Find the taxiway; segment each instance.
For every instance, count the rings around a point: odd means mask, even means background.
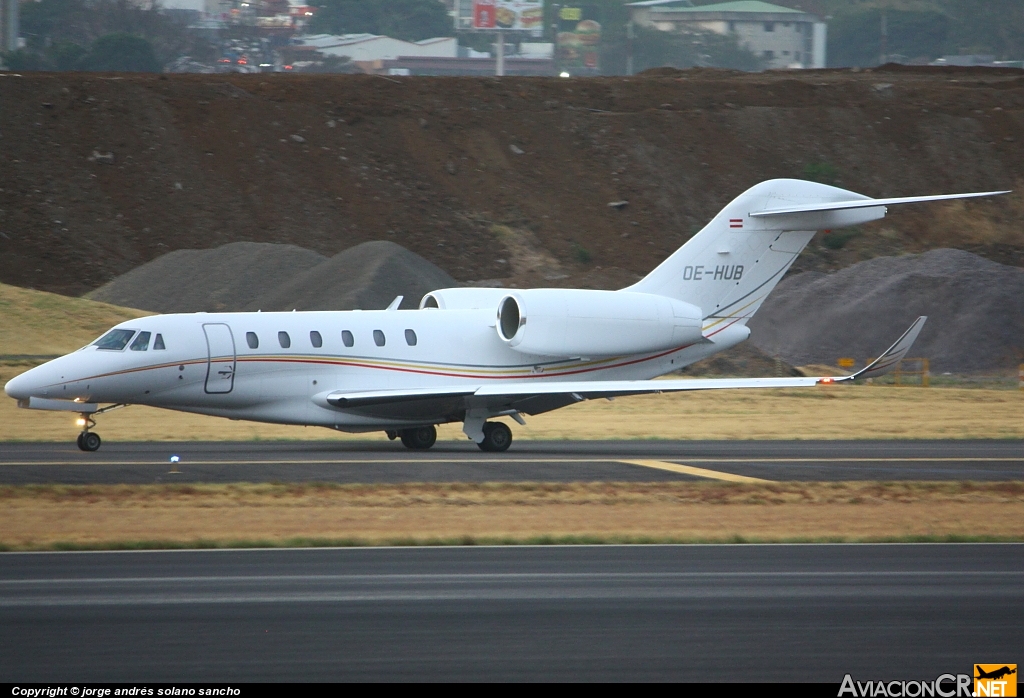
[[[1024,444],[1020,441],[885,441],[519,441],[506,453],[483,453],[471,443],[440,442],[430,451],[416,452],[390,442],[257,442],[107,443],[98,453],[83,453],[72,444],[37,443],[0,443],[0,484],[106,484],[266,482],[323,482],[354,483],[532,481],[649,481],[711,479],[732,481],[957,480],[999,481],[1024,479]]]

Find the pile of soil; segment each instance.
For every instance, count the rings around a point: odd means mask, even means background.
[[[447,273],[430,262],[392,242],[376,241],[355,246],[330,258],[296,246],[265,243],[233,243],[209,250],[180,250],[166,254],[119,277],[88,294],[88,298],[118,305],[163,313],[198,312],[321,310],[380,309],[388,306],[397,295],[405,296],[401,308],[415,308],[424,294],[431,290],[459,285]]]
[[[929,318],[910,355],[929,358],[933,372],[969,373],[1013,368],[1024,360],[1024,269],[999,264],[964,251],[941,249],[918,255],[870,259],[834,273],[807,272],[784,279],[750,322],[752,344],[771,355],[777,354],[792,364],[834,364],[839,357],[857,358],[858,364],[884,350],[921,314]]]
[[[178,250],[165,254],[122,275],[86,295],[90,299],[127,307],[166,313],[239,311],[244,309],[268,289],[275,289],[328,260],[323,255],[297,246],[265,243],[238,242],[207,250]]]
[[[241,241],[297,245],[327,256],[370,240],[390,240],[424,257],[465,283],[497,279],[505,285],[615,283],[649,272],[746,187],[773,177],[813,177],[875,197],[1020,188],[1024,179],[1024,72],[998,69],[904,68],[867,71],[784,71],[749,74],[713,70],[667,71],[629,78],[401,78],[361,75],[157,75],[77,73],[0,73],[0,282],[78,296],[172,250],[210,248]],[[982,201],[899,208],[837,249],[814,242],[797,269],[833,270],[871,257],[955,246],[1018,266],[1024,259],[1024,195]]]
[[[265,311],[378,309],[386,308],[398,295],[405,296],[399,308],[417,308],[421,297],[429,291],[459,285],[456,281],[436,265],[392,242],[384,241],[366,242],[344,251],[268,291],[252,302],[244,309]]]

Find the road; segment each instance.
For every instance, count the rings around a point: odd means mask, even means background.
[[[846,672],[858,680],[933,679],[942,673],[970,673],[974,662],[1019,662],[1024,633],[1024,544],[930,545],[630,546],[332,549],[2,554],[0,563],[0,682],[351,680],[560,680],[817,681],[838,684]]]
[[[657,481],[686,479],[835,481],[840,480],[1024,480],[1024,444],[1020,441],[884,441],[521,441],[502,454],[483,453],[471,443],[441,442],[427,452],[414,452],[390,442],[259,442],[109,443],[96,453],[82,453],[72,444],[34,444],[12,443],[0,445],[0,484],[60,483],[65,484],[223,482],[328,482],[353,483],[527,481]]]

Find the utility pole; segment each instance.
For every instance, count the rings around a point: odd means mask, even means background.
[[[881,9],[881,39],[880,60],[880,64],[885,64],[887,60],[887,21],[885,9]]]
[[[560,4],[553,4],[553,13],[552,34],[553,52],[552,56],[554,68],[554,73],[556,76],[560,74],[559,65],[558,40],[560,13]]]
[[[634,42],[635,36],[634,25],[632,18],[627,22],[626,29],[626,75],[631,77],[634,73]]]
[[[496,61],[496,76],[505,76],[504,44],[504,39],[503,32],[499,30],[497,34]]]

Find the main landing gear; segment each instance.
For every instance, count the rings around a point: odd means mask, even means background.
[[[502,452],[507,450],[510,446],[512,442],[512,433],[510,428],[502,422],[485,422],[482,428],[484,436],[483,440],[476,445],[482,450],[492,452]]]
[[[512,431],[506,424],[499,422],[484,422],[482,426],[483,439],[476,444],[481,450],[491,452],[502,452],[508,450],[512,442]],[[426,450],[433,446],[437,437],[437,432],[435,426],[426,426],[386,432],[390,439],[400,438],[403,445],[411,450]]]
[[[425,450],[431,448],[436,441],[437,435],[436,428],[433,426],[422,427],[400,430],[398,434],[404,446],[410,449],[417,450]]]

